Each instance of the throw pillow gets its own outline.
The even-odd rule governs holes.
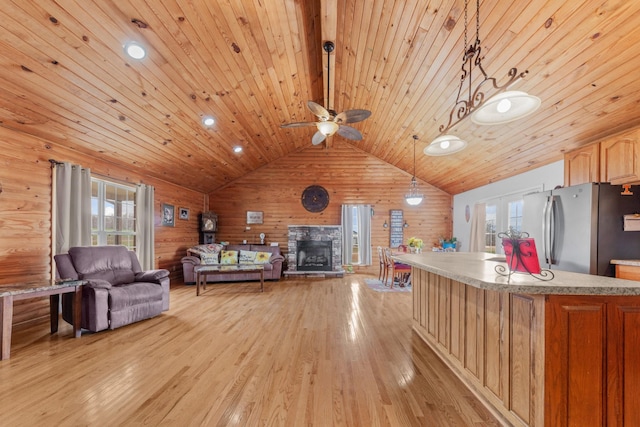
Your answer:
[[[253,264],[255,260],[257,253],[258,252],[252,251],[241,250],[239,256],[239,263],[242,264]]]
[[[254,263],[257,264],[265,264],[269,263],[272,253],[270,252],[257,252]]]
[[[230,250],[222,250],[221,253],[220,263],[223,264],[237,264],[238,262],[238,251]]]
[[[216,264],[219,262],[218,257],[218,253],[204,253],[200,254],[201,263],[207,265]]]

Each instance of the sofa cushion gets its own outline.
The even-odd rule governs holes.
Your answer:
[[[221,252],[220,263],[223,264],[237,264],[238,262],[238,251],[232,250],[222,250]]]
[[[266,264],[270,262],[270,258],[272,254],[271,252],[256,252],[255,264]]]
[[[217,253],[204,253],[200,254],[201,263],[206,265],[215,264],[219,263],[219,254]]]
[[[257,252],[253,251],[242,250],[239,254],[239,263],[242,264],[254,264],[256,258]]]
[[[128,249],[123,246],[96,246],[94,247],[73,247],[69,249],[69,254],[80,279],[96,279],[105,280],[114,285],[133,282],[135,277],[131,260]]]
[[[212,254],[219,254],[224,247],[220,244],[204,244],[198,245],[192,247],[187,250],[187,252],[193,255]]]
[[[109,291],[109,306],[111,311],[116,311],[142,304],[147,304],[151,301],[162,301],[162,287],[157,284],[142,282],[128,284],[112,287]]]

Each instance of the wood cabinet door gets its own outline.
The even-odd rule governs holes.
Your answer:
[[[588,297],[572,296],[550,296],[546,306],[545,377],[545,425],[558,427],[567,426],[606,426],[606,393],[607,389],[606,348],[606,326],[607,320],[605,303]]]
[[[600,144],[591,144],[591,145],[574,150],[565,154],[564,159],[564,186],[570,186],[586,183],[595,182],[600,182]]]
[[[604,141],[600,143],[600,154],[601,182],[609,182],[615,185],[619,185],[636,182],[640,181],[640,172],[638,162],[638,134],[640,131],[636,130],[635,131],[617,136]]]

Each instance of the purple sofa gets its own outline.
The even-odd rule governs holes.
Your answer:
[[[85,281],[82,296],[82,328],[95,332],[107,329],[114,329],[135,322],[153,317],[169,309],[169,272],[165,269],[142,271],[136,254],[123,246],[70,247],[68,254],[56,254],[55,258],[58,275],[61,279],[79,279]],[[68,294],[63,296],[63,319],[72,324],[72,298],[65,298]]]
[[[282,273],[282,266],[284,259],[278,246],[249,244],[231,245],[223,246],[219,244],[214,244],[210,245],[200,245],[187,250],[188,255],[182,258],[184,280],[185,284],[195,284],[194,266],[202,264],[202,254],[217,254],[221,249],[239,251],[269,252],[272,253],[268,263],[264,265],[264,280],[279,280]],[[230,274],[222,272],[218,273],[207,274],[206,279],[207,283],[238,281],[251,281],[260,279],[259,273],[252,273],[240,274],[234,273]]]

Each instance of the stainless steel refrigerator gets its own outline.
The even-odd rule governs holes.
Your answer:
[[[534,239],[542,268],[610,276],[614,276],[614,267],[609,263],[613,259],[640,259],[640,231],[624,231],[624,215],[640,213],[640,187],[631,187],[636,193],[632,195],[621,195],[623,187],[607,184],[590,183],[531,194],[524,196],[522,231],[528,232]]]

